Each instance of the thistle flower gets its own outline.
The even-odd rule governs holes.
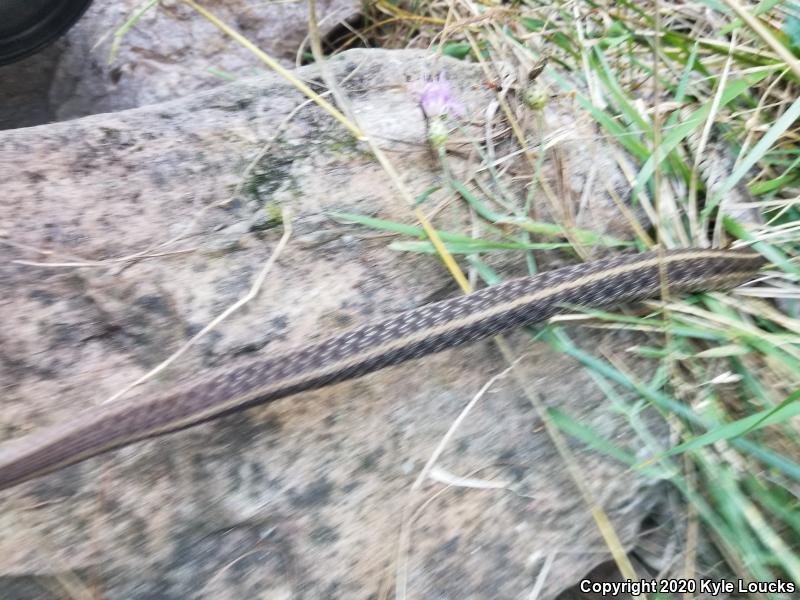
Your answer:
[[[450,84],[443,73],[436,78],[427,80],[421,90],[419,103],[428,121],[428,139],[435,148],[442,148],[447,140],[449,132],[445,122],[448,117],[464,115],[463,105],[457,100]]]
[[[420,106],[428,119],[441,118],[448,116],[461,116],[465,113],[463,106],[456,98],[450,83],[442,73],[438,77],[426,81],[420,95]]]

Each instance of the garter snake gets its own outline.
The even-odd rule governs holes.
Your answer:
[[[7,488],[29,479],[135,441],[182,429],[235,411],[372,372],[388,366],[501,333],[523,325],[543,321],[574,306],[593,307],[614,305],[659,296],[666,287],[671,294],[726,289],[749,280],[765,262],[761,255],[745,250],[687,249],[620,256],[562,268],[492,286],[468,295],[428,304],[272,358],[214,373],[188,386],[153,397],[135,398],[90,408],[71,421],[52,426],[0,445],[0,489]]]

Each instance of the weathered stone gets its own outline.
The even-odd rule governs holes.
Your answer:
[[[23,127],[99,113],[116,111],[169,100],[191,93],[220,86],[231,80],[264,72],[266,67],[248,51],[238,45],[182,1],[162,0],[151,7],[125,33],[112,57],[112,47],[117,41],[113,35],[143,7],[142,0],[95,0],[84,15],[65,36],[41,53],[0,68],[0,129]],[[308,4],[304,2],[200,2],[218,17],[287,67],[293,66],[308,30]],[[320,0],[316,5],[322,35],[359,13],[361,4],[352,0]]]
[[[529,593],[549,556],[554,558],[540,598],[551,598],[608,556],[591,517],[528,401],[506,376],[476,406],[438,463],[451,474],[506,484],[498,489],[450,488],[431,480],[412,492],[412,483],[453,420],[484,383],[506,367],[491,341],[409,363],[101,456],[0,494],[0,597],[41,597],[52,583],[90,588],[104,598],[377,598],[397,585],[414,598],[518,598]],[[187,338],[246,293],[283,232],[281,227],[253,232],[237,228],[265,205],[291,208],[294,234],[257,297],[136,395],[159,394],[205,370],[275,353],[455,291],[437,257],[388,251],[386,238],[330,218],[331,211],[353,212],[413,224],[413,216],[371,156],[322,110],[310,104],[288,117],[305,99],[282,80],[268,75],[158,105],[0,134],[2,210],[0,356],[0,437],[8,439],[61,420],[102,401],[170,355]],[[330,62],[362,126],[390,155],[414,195],[431,187],[441,176],[425,142],[425,121],[408,84],[444,66],[475,125],[467,133],[480,134],[482,109],[491,98],[477,66],[446,60],[440,63],[419,52],[351,51]],[[520,332],[509,338],[523,359],[529,385],[549,406],[558,406],[623,447],[635,447],[637,439],[583,368]],[[635,544],[641,518],[657,496],[651,483],[610,459],[573,445],[585,482],[607,510],[624,545]],[[545,120],[571,128],[559,145],[568,187],[586,185],[580,174],[597,153],[584,142],[594,131],[573,114],[570,98],[551,99]],[[571,332],[582,344],[609,352],[629,346],[632,340],[576,328]],[[434,218],[441,229],[467,229],[469,213],[456,201]],[[588,194],[589,223],[607,231],[608,195]],[[491,263],[507,275],[523,273],[518,255],[494,258]],[[235,252],[216,244],[229,227],[238,232]],[[452,160],[454,173],[469,171],[469,157]],[[606,167],[601,175],[611,186],[622,177]],[[319,77],[315,67],[299,71],[308,82]],[[250,172],[246,168],[267,143],[270,147]],[[546,160],[541,177],[554,177],[553,166]]]

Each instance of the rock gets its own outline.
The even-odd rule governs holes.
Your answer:
[[[148,598],[375,598],[396,586],[414,598],[517,598],[528,594],[551,559],[539,598],[552,598],[608,557],[595,525],[532,408],[510,377],[500,379],[473,410],[437,463],[444,473],[494,483],[485,489],[444,485],[430,478],[414,491],[410,486],[459,412],[489,379],[506,368],[491,341],[390,368],[361,379],[305,393],[192,429],[131,446],[0,493],[0,597],[43,597],[53,580],[110,600]],[[282,226],[250,232],[253,213],[272,203],[292,209],[293,239],[278,259],[258,296],[136,395],[159,394],[210,369],[277,353],[456,290],[436,256],[391,252],[386,237],[330,218],[332,211],[366,214],[410,224],[414,218],[371,156],[322,110],[309,104],[287,118],[305,99],[279,78],[268,75],[151,106],[32,128],[0,132],[0,171],[13,175],[3,180],[0,307],[1,439],[16,437],[98,404],[169,356],[190,336],[245,294],[282,235]],[[475,122],[466,134],[482,134],[481,109],[490,98],[478,67],[413,51],[358,51],[345,52],[328,65],[348,93],[362,127],[388,152],[414,195],[431,187],[441,174],[425,143],[425,122],[409,85],[443,66]],[[548,406],[557,406],[623,448],[637,449],[637,438],[582,366],[520,332],[508,338],[523,360],[527,382]],[[574,443],[584,482],[608,513],[625,547],[635,545],[643,517],[662,493],[623,465]],[[585,151],[592,132],[566,98],[548,103],[547,121],[570,127],[558,168],[577,189],[584,184],[585,162],[603,150]],[[631,336],[571,327],[569,331],[584,347],[612,352],[631,346]],[[441,229],[468,231],[469,213],[460,203],[452,203],[434,218]],[[508,277],[525,271],[519,255],[496,256],[489,262]],[[587,195],[595,229],[618,227],[601,218],[607,195]],[[236,252],[219,245],[230,227],[237,232]],[[666,428],[654,415],[640,415],[665,440]],[[451,164],[456,175],[470,170],[467,152]],[[631,371],[646,374],[652,365],[625,360]],[[621,175],[605,166],[603,176],[610,186]],[[317,80],[315,66],[299,71],[306,81]],[[269,148],[251,171],[247,167],[268,143]],[[554,177],[554,167],[546,160],[541,176]]]
[[[28,126],[104,112],[111,112],[174,99],[187,94],[220,86],[232,80],[265,72],[267,68],[252,54],[238,45],[183,2],[162,0],[147,10],[123,36],[113,57],[114,33],[143,7],[142,0],[118,0],[114,2],[95,0],[81,19],[66,35],[42,53],[0,68],[0,129]],[[227,24],[288,67],[295,64],[297,53],[307,35],[308,26],[307,2],[268,2],[234,3],[216,2],[203,5]],[[360,3],[350,0],[320,0],[316,6],[322,36],[341,23],[359,14]]]

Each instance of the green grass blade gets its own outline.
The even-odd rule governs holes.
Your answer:
[[[722,199],[747,173],[772,147],[781,136],[791,127],[795,126],[795,122],[800,118],[800,98],[797,98],[787,110],[780,116],[742,161],[741,160],[734,170],[725,180],[706,205],[701,214],[706,220]]]
[[[763,411],[727,424],[715,427],[706,433],[696,437],[673,448],[647,461],[648,462],[679,454],[721,441],[729,441],[734,438],[742,436],[748,433],[773,424],[785,421],[800,414],[800,403],[795,402],[800,396],[800,391],[792,394],[777,407]]]
[[[662,162],[666,159],[669,154],[690,134],[705,122],[715,101],[711,98],[698,109],[694,111],[673,128],[662,140],[661,149],[657,154]],[[731,82],[722,93],[720,106],[725,106],[770,74],[771,70],[752,74],[742,79]],[[649,155],[638,175],[632,191],[632,197],[636,197],[655,172],[655,155]]]

